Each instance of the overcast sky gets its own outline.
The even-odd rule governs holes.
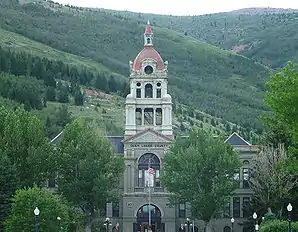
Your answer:
[[[65,4],[69,4],[79,6],[103,8],[110,9],[121,10],[125,10],[137,12],[150,13],[162,14],[185,15],[194,15],[212,13],[229,11],[243,8],[254,7],[262,7],[285,8],[293,8],[298,9],[298,0],[184,0],[180,1],[176,0],[53,0]]]

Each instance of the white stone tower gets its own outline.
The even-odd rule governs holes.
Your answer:
[[[153,34],[149,20],[144,33],[144,47],[140,53],[136,57],[134,61],[130,61],[130,94],[127,95],[126,100],[126,113],[125,136],[131,136],[147,129],[151,129],[165,135],[172,135],[172,99],[167,90],[168,79],[167,74],[167,66],[168,62],[163,62],[163,61],[160,55],[153,47]]]

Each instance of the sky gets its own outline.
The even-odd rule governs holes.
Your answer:
[[[298,9],[298,0],[185,0],[181,1],[175,0],[53,0],[60,3],[73,5],[85,7],[93,7],[109,9],[120,10],[126,10],[135,12],[150,13],[161,14],[184,15],[196,15],[213,13],[230,11],[239,9],[243,8],[256,7],[288,8],[293,8]]]

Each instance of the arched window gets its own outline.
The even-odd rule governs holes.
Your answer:
[[[151,42],[150,38],[147,38],[147,44],[150,44]]]
[[[162,109],[160,108],[156,108],[156,125],[162,125]]]
[[[231,232],[231,228],[229,226],[225,226],[223,230],[223,232]]]
[[[147,203],[146,205],[143,205],[137,212],[137,217],[138,219],[143,218],[148,218],[149,214],[149,209],[151,212],[151,217],[154,218],[159,218],[161,217],[161,213],[160,209],[156,206],[151,204],[150,207]]]
[[[146,153],[140,157],[138,165],[138,186],[140,187],[144,187],[149,184],[151,183],[154,187],[160,187],[160,163],[159,158],[155,155],[151,153]],[[148,174],[148,169],[149,167],[153,169],[155,173],[155,175]]]
[[[244,160],[243,163],[243,165],[249,165],[249,161],[248,160]]]
[[[145,98],[152,98],[153,96],[153,89],[151,84],[146,84],[145,87]]]

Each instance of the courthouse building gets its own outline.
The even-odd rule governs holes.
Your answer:
[[[151,26],[148,21],[144,35],[144,47],[133,61],[129,62],[130,68],[130,92],[127,96],[125,105],[126,119],[124,136],[107,136],[115,149],[116,155],[124,156],[125,166],[124,178],[120,185],[122,195],[118,202],[107,203],[107,217],[112,218],[112,224],[120,223],[120,232],[147,232],[150,220],[152,232],[178,232],[180,225],[185,223],[188,217],[194,225],[190,231],[203,231],[203,222],[191,217],[190,205],[183,203],[174,206],[168,205],[168,198],[169,194],[160,183],[160,175],[163,169],[163,162],[166,151],[173,142],[175,138],[172,125],[172,99],[168,92],[168,62],[163,60],[159,53],[153,48],[153,34]],[[231,144],[238,152],[243,165],[235,176],[239,181],[239,186],[230,202],[224,209],[220,217],[215,219],[213,223],[216,232],[231,232],[231,217],[235,218],[234,231],[249,231],[243,224],[244,219],[250,216],[244,209],[244,205],[250,199],[251,193],[248,186],[249,168],[250,159],[258,152],[257,146],[251,145],[235,132],[222,142]],[[153,169],[155,173],[150,192],[146,184],[147,171],[149,166]],[[61,138],[62,132],[51,141],[55,143]]]
[[[121,232],[147,232],[150,220],[152,227],[152,231],[167,232],[174,232],[179,230],[180,225],[185,223],[187,217],[194,221],[194,231],[202,231],[203,223],[198,219],[191,218],[189,205],[184,203],[173,206],[168,205],[168,198],[169,194],[160,183],[160,173],[162,172],[165,153],[175,138],[172,125],[172,99],[168,92],[168,62],[163,60],[161,56],[153,47],[153,33],[149,21],[144,32],[144,47],[133,61],[129,62],[130,70],[130,92],[127,96],[125,105],[126,119],[124,136],[109,136],[108,138],[115,148],[117,155],[124,155],[125,165],[124,179],[120,187],[123,193],[119,201],[107,204],[107,217],[111,218],[113,224],[119,221]],[[256,146],[251,145],[237,134],[233,134],[223,142],[232,144],[239,153],[243,166],[235,177],[239,179],[239,186],[230,202],[223,211],[222,216],[213,222],[216,231],[231,232],[231,217],[235,218],[234,231],[247,231],[242,224],[244,218],[249,216],[242,207],[250,198],[251,193],[248,187],[249,163],[258,150]],[[149,189],[146,185],[146,177],[149,165],[155,172],[153,186]]]

